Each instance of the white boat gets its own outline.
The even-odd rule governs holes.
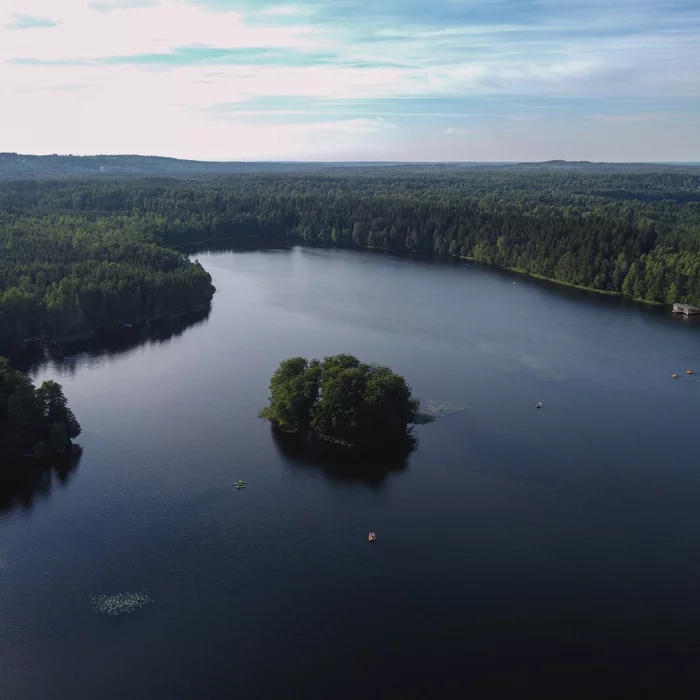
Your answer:
[[[542,402],[538,402],[536,406],[536,408],[540,409],[542,406]]]

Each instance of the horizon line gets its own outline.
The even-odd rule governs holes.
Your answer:
[[[466,164],[487,165],[516,165],[531,164],[535,165],[557,163],[573,164],[616,165],[700,165],[700,161],[656,160],[594,161],[585,159],[572,160],[553,158],[539,161],[529,160],[399,160],[276,160],[266,159],[262,160],[252,159],[237,160],[233,159],[216,159],[210,160],[194,158],[180,158],[173,156],[133,153],[109,153],[91,154],[69,153],[22,153],[10,151],[0,151],[0,157],[11,156],[37,158],[141,158],[164,159],[186,162],[203,163],[234,164],[260,164],[321,165],[346,164],[405,165],[462,165]]]

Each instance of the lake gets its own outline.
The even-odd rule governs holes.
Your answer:
[[[83,459],[71,470],[29,476],[0,494],[0,696],[3,700],[94,699],[107,700],[177,700],[235,698],[337,698],[508,697],[694,697],[700,674],[700,379],[684,372],[700,369],[700,323],[649,307],[467,264],[412,261],[371,253],[300,249],[213,253],[197,254],[218,288],[210,311],[51,356],[26,360],[34,380],[57,379],[82,425]],[[418,400],[451,406],[434,423],[417,427],[419,446],[403,465],[337,465],[312,462],[277,441],[256,414],[267,400],[269,379],[281,360],[291,356],[320,357],[341,352],[389,365],[408,379]],[[152,602],[127,616],[97,615],[90,602],[97,596],[146,591]]]

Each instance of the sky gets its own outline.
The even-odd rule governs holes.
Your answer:
[[[0,0],[0,150],[20,153],[139,154],[210,160],[535,161],[554,159],[610,161],[700,161],[700,0],[256,0]]]

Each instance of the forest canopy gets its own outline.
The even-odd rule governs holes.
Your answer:
[[[291,358],[283,361],[271,379],[269,405],[261,411],[260,417],[270,421],[281,430],[301,436],[330,441],[336,444],[363,449],[405,449],[413,446],[412,427],[418,408],[418,402],[412,398],[410,388],[404,378],[385,366],[361,363],[355,356],[341,354],[318,360],[308,360],[302,357]]]
[[[258,246],[300,244],[383,250],[392,253],[472,260],[520,270],[562,282],[658,303],[700,302],[700,171],[662,168],[658,172],[632,171],[543,170],[533,165],[531,169],[406,166],[345,169],[325,172],[246,174],[196,180],[99,178],[49,181],[19,180],[0,183],[0,348],[42,333],[47,326],[60,335],[179,313],[206,305],[214,292],[209,274],[176,250],[222,241]]]
[[[166,316],[199,307],[209,302],[214,292],[209,274],[177,252],[158,245],[144,223],[129,217],[103,217],[47,214],[4,209],[0,207],[0,348],[22,342],[25,338],[47,334],[63,336]]]
[[[67,402],[60,385],[52,380],[43,382],[37,389],[28,377],[11,367],[7,359],[0,357],[0,458],[11,458],[30,455],[40,456],[66,450],[81,431],[81,427],[71,409],[67,406]]]

